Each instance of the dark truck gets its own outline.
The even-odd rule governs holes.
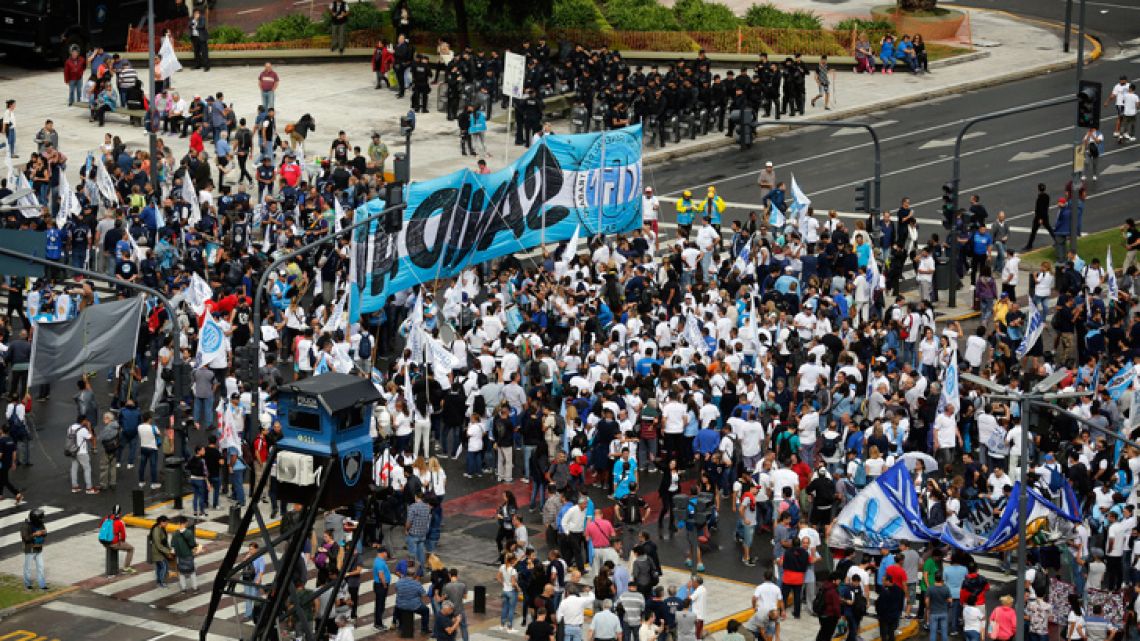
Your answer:
[[[100,46],[109,51],[123,50],[127,42],[128,27],[145,24],[148,7],[148,0],[0,0],[0,50],[10,54],[42,60],[61,60],[66,58],[70,49],[76,46],[82,54],[90,47]],[[161,0],[155,0],[156,5],[166,4]]]

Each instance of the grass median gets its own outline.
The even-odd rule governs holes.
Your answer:
[[[1125,251],[1124,238],[1119,228],[1114,227],[1103,231],[1082,235],[1078,240],[1078,255],[1087,262],[1094,258],[1099,258],[1103,266],[1108,246],[1112,247],[1114,268],[1118,269],[1123,262]],[[1047,260],[1054,263],[1059,262],[1052,244],[1021,254],[1022,266],[1036,268],[1042,261]],[[1045,233],[1044,238],[1050,238]]]
[[[49,585],[48,592],[37,588],[29,590],[24,587],[22,578],[16,575],[0,573],[0,611],[31,601],[56,592],[59,588]]]

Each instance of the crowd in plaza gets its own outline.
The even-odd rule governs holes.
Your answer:
[[[677,201],[677,233],[662,231],[662,200],[647,186],[642,197],[643,228],[619,236],[589,239],[584,252],[563,242],[531,262],[512,256],[466,270],[459,278],[399,291],[377,312],[346,319],[351,244],[347,235],[270,273],[260,319],[252,311],[257,282],[272,258],[351,225],[354,211],[381,194],[388,149],[377,134],[366,147],[339,132],[319,165],[306,160],[325,151],[310,116],[279,124],[275,99],[278,74],[268,63],[258,74],[263,104],[243,118],[228,106],[223,92],[188,100],[166,82],[143,124],[162,132],[156,156],[128,148],[112,135],[92,156],[63,152],[49,120],[0,192],[2,198],[28,186],[4,227],[44,231],[46,259],[164,292],[176,308],[149,297],[133,360],[108,373],[110,394],[96,396],[92,381],[27,387],[31,334],[39,322],[68,319],[102,299],[92,282],[53,268],[43,280],[4,275],[9,314],[0,320],[7,402],[0,440],[0,489],[34,501],[37,487],[18,489],[40,399],[74,393],[74,423],[38,427],[68,433],[72,492],[116,492],[117,481],[157,490],[157,469],[165,456],[184,456],[197,519],[244,502],[282,431],[273,404],[281,384],[336,371],[372,379],[384,397],[369,418],[376,452],[376,500],[329,514],[304,555],[320,586],[345,562],[360,570],[335,598],[333,630],[350,639],[360,586],[373,583],[378,628],[390,594],[396,622],[409,610],[438,641],[467,640],[466,583],[441,560],[455,551],[439,546],[449,475],[529,483],[529,497],[505,492],[497,515],[502,629],[514,630],[517,606],[529,641],[549,640],[557,626],[565,639],[700,639],[709,622],[704,557],[737,554],[758,580],[752,617],[730,625],[729,638],[777,641],[781,622],[809,612],[820,619],[819,641],[843,627],[853,641],[872,605],[886,641],[905,615],[920,619],[932,635],[1011,640],[1018,624],[1006,597],[986,608],[988,583],[969,553],[884,538],[883,545],[833,549],[827,540],[841,506],[905,458],[928,528],[947,525],[983,536],[1006,506],[1023,462],[1033,491],[1058,502],[1067,482],[1080,498],[1082,522],[1033,539],[1028,630],[1043,639],[1056,607],[1052,579],[1071,588],[1067,619],[1051,621],[1072,641],[1138,637],[1140,532],[1136,519],[1140,451],[1116,438],[1131,438],[1140,326],[1133,314],[1140,229],[1127,221],[1122,274],[1091,255],[1024,272],[1003,220],[975,201],[953,234],[975,285],[981,322],[937,321],[933,265],[949,248],[920,226],[908,201],[867,225],[800,206],[771,163],[759,177],[765,210],[734,216],[713,187]],[[804,112],[806,69],[796,61],[757,64],[756,73],[714,77],[706,60],[632,72],[616,52],[576,49],[559,65],[541,40],[520,50],[528,56],[526,98],[518,104],[521,145],[543,135],[542,96],[572,89],[590,112],[601,102],[608,127],[701,104]],[[432,70],[459,97],[473,84],[488,118],[499,101],[497,54],[459,53],[433,70],[399,36],[391,59],[377,51],[377,87],[393,72],[402,95],[410,73],[413,107],[426,110]],[[957,378],[960,370],[1024,391],[1062,367],[1070,371],[1058,387],[1089,394],[1022,428],[1021,408]],[[124,60],[97,50],[68,62],[98,103],[91,116],[100,122],[139,86]],[[159,562],[178,568],[183,590],[195,590],[193,535],[165,537],[160,527],[148,540]],[[684,536],[693,577],[683,585],[662,585],[658,543]],[[405,526],[405,539],[385,541],[380,527],[363,534],[367,552],[359,556],[346,542],[364,513]],[[421,329],[453,357],[448,369],[410,353],[405,338]],[[15,163],[26,127],[9,100],[4,120],[8,161]],[[225,348],[207,360],[195,354],[206,317],[224,331]],[[234,354],[252,344],[258,356],[257,380],[238,378]],[[180,395],[172,374],[175,349],[193,367],[190,388]],[[24,547],[33,567],[43,545],[42,517],[28,526]],[[472,133],[457,101],[447,100],[447,111]],[[903,296],[912,269],[922,296]],[[1088,600],[1093,591],[1115,594],[1119,601]],[[1064,197],[1070,204],[1084,198],[1079,185]],[[114,297],[138,295],[119,283]],[[289,509],[273,496],[272,514]]]

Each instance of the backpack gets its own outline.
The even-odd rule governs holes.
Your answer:
[[[834,438],[829,438],[825,437],[822,439],[822,443],[820,447],[820,454],[825,458],[830,458],[835,456],[838,451],[840,437],[838,436]]]
[[[821,616],[825,609],[826,603],[823,590],[818,590],[812,600],[811,607],[812,612],[817,616]]]
[[[856,619],[863,617],[867,611],[867,600],[861,588],[860,588],[854,592],[853,597],[852,611]]]
[[[984,593],[988,585],[988,581],[979,574],[974,576],[967,576],[962,583],[961,594],[962,598],[961,601],[965,604],[977,605],[979,599]]]
[[[1055,494],[1060,491],[1063,487],[1065,479],[1061,469],[1059,465],[1054,464],[1052,467],[1048,466],[1045,467],[1051,471],[1048,487],[1051,492]]]
[[[371,334],[364,332],[361,336],[358,346],[357,353],[358,358],[362,360],[371,360],[373,347]]]
[[[114,527],[114,517],[108,516],[102,522],[98,532],[98,541],[105,546],[108,546],[114,543],[115,536]]]
[[[122,433],[122,428],[117,422],[113,422],[103,427],[99,440],[105,450],[109,453],[113,453],[119,450]]]
[[[79,452],[80,446],[77,436],[79,429],[74,427],[69,429],[66,442],[65,444],[64,455],[69,458],[75,458]]]
[[[8,430],[11,437],[16,441],[21,441],[28,440],[29,435],[26,423],[18,414],[17,408],[14,404],[9,406],[9,412],[7,419]]]
[[[864,462],[860,460],[852,480],[854,484],[857,488],[862,489],[867,485],[868,481]]]
[[[255,463],[252,449],[250,447],[249,443],[243,440],[241,444],[240,457],[243,463],[248,467],[252,468]]]

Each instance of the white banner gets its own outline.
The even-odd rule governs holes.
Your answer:
[[[212,297],[213,293],[212,289],[209,284],[196,273],[192,273],[189,287],[186,289],[184,298],[196,315],[201,315],[205,308],[205,302]]]
[[[516,99],[520,99],[524,97],[524,88],[526,65],[526,56],[507,51],[505,54],[503,68],[502,93]]]
[[[225,351],[225,344],[226,338],[223,329],[214,319],[212,313],[206,316],[199,333],[198,348],[199,363],[208,363],[221,353]]]

